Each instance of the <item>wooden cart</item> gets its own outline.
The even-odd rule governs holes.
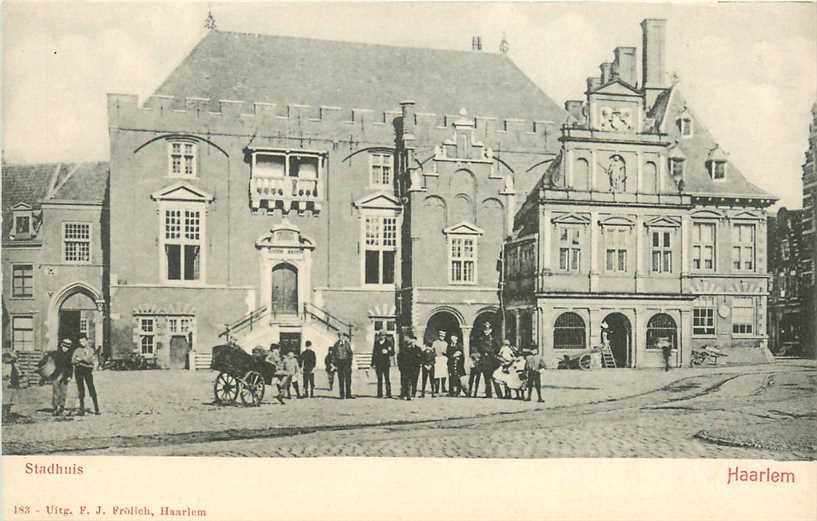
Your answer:
[[[260,356],[255,356],[248,353],[235,343],[230,343],[216,346],[212,350],[211,369],[219,372],[214,382],[214,391],[215,401],[220,404],[234,404],[239,398],[242,404],[256,406],[260,405],[264,395],[266,385],[272,385],[275,377],[276,367]]]

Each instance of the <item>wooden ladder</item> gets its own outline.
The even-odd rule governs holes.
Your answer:
[[[611,349],[607,346],[601,345],[600,350],[602,355],[603,367],[606,368],[616,368],[617,366],[613,355]]]

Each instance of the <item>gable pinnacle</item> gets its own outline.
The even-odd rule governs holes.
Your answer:
[[[503,54],[507,54],[509,51],[510,46],[508,41],[504,32],[503,31],[502,38],[502,39],[499,46],[499,51]]]
[[[216,30],[217,28],[215,19],[213,15],[212,14],[211,10],[208,9],[208,13],[206,18],[205,21],[204,27],[209,30]]]

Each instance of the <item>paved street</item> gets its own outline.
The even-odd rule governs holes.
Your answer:
[[[340,401],[324,387],[314,399],[289,401],[283,406],[271,403],[269,398],[258,408],[213,405],[211,372],[100,372],[97,378],[104,415],[55,419],[47,411],[50,387],[37,387],[22,391],[16,411],[22,416],[3,428],[3,448],[5,453],[20,454],[79,452],[85,454],[249,456],[425,456],[448,457],[673,457],[815,459],[817,446],[817,371],[814,362],[791,361],[769,365],[675,370],[668,373],[655,370],[546,371],[545,403],[440,397],[409,402],[374,398],[375,387],[361,378],[354,383],[359,399]],[[325,387],[323,375],[319,375],[318,386]]]

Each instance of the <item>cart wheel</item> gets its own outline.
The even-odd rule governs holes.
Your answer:
[[[238,397],[239,383],[237,379],[228,373],[220,372],[217,377],[214,384],[214,391],[215,401],[220,404],[227,404],[234,403]]]
[[[253,371],[249,371],[245,376],[240,385],[239,393],[242,403],[245,405],[259,406],[262,400],[265,390],[265,386],[263,378],[260,373]]]
[[[591,368],[592,360],[591,361],[591,356],[589,354],[585,354],[580,357],[578,363],[580,369],[586,370]]]

